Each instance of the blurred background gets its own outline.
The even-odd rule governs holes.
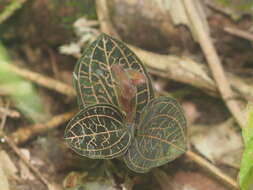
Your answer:
[[[218,190],[239,189],[237,178],[242,189],[252,189],[252,177],[253,155],[247,152],[245,147],[253,148],[253,141],[246,141],[245,136],[253,134],[252,130],[242,137],[242,126],[253,126],[253,121],[247,122],[247,107],[253,99],[253,58],[252,53],[253,27],[253,0],[188,0],[148,0],[78,0],[0,0],[0,159],[0,190],[69,189],[79,190],[83,189],[114,190],[118,189],[205,190]],[[63,135],[66,124],[77,110],[76,98],[72,85],[72,74],[74,67],[84,48],[94,40],[102,31],[127,43],[145,65],[151,75],[157,95],[167,95],[176,98],[183,106],[188,123],[189,147],[190,153],[147,174],[138,174],[130,172],[118,159],[106,162],[81,158],[67,148],[63,141]],[[245,163],[241,165],[242,155],[245,155]],[[246,169],[237,177],[241,168]],[[251,146],[246,146],[247,142],[251,142]],[[35,168],[37,175],[31,167]],[[28,164],[21,160],[26,160]]]

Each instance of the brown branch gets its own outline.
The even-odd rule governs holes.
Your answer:
[[[215,176],[216,176],[231,187],[233,187],[235,189],[239,189],[239,187],[236,181],[229,176],[228,176],[222,172],[222,171],[199,155],[191,151],[187,151],[186,154],[187,157],[205,169],[209,171]]]
[[[4,126],[6,122],[7,117],[7,115],[8,117],[7,112],[4,112],[1,119],[0,128],[0,135],[3,130]],[[9,101],[6,106],[7,110],[9,107]]]
[[[187,158],[194,162],[198,165],[200,166],[211,173],[214,177],[218,178],[225,183],[225,184],[234,189],[239,189],[239,187],[235,180],[225,174],[219,169],[211,163],[207,161],[207,160],[195,153],[191,151],[187,151],[186,154]],[[158,168],[156,168],[152,170],[152,173],[160,185],[161,187],[161,189],[168,189],[171,185],[169,182],[169,176],[167,176],[167,174]]]
[[[216,84],[210,76],[209,77],[208,69],[206,66],[186,57],[180,57],[169,55],[162,55],[155,53],[150,52],[133,46],[129,46],[131,50],[135,52],[137,56],[141,59],[141,61],[147,65],[153,73],[159,76],[177,81],[177,82],[181,82],[203,90],[207,93],[211,95],[216,97],[220,95]],[[229,81],[231,81],[233,87],[237,96],[241,96],[248,100],[253,100],[253,87],[244,82],[243,80],[230,73],[226,73],[228,77]]]
[[[225,31],[233,35],[243,38],[248,40],[253,41],[253,34],[249,32],[235,28],[229,27],[225,27],[224,30]]]
[[[185,83],[198,88],[208,90],[213,92],[217,94],[217,91],[216,86],[214,82],[208,75],[205,67],[201,65],[186,57],[180,57],[169,55],[162,55],[155,53],[150,52],[133,46],[129,46],[132,51],[140,58],[142,62],[146,64],[148,67],[157,72],[157,74],[170,79],[180,82]]]
[[[57,80],[50,78],[38,73],[21,68],[12,64],[11,66],[10,64],[10,70],[20,76],[27,79],[32,81],[38,84],[48,88],[56,91],[62,94],[64,94],[70,96],[74,96],[75,94],[75,93],[74,89],[70,86]]]
[[[228,108],[240,126],[242,127],[245,125],[245,121],[242,113],[240,108],[238,104],[234,98],[235,97],[233,92],[227,79],[220,60],[215,49],[215,48],[209,35],[205,32],[202,20],[200,18],[198,13],[198,9],[195,6],[196,1],[194,0],[184,0],[184,3],[186,11],[190,19],[198,37],[199,42],[202,49],[206,57],[209,66],[212,72],[215,81],[217,85],[223,99]]]
[[[63,114],[60,114],[55,116],[50,120],[45,123],[36,124],[31,126],[23,127],[19,128],[18,130],[11,134],[11,138],[15,143],[20,144],[24,143],[37,135],[47,131],[50,129],[53,129],[58,127],[64,123],[68,121],[73,117],[76,112],[77,111],[71,111]]]

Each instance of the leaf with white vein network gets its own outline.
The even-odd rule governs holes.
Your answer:
[[[122,114],[116,107],[106,104],[95,104],[97,105],[90,106],[83,109],[70,121],[65,131],[64,137],[70,147],[77,153],[83,156],[95,159],[110,159],[121,156],[126,152],[132,138],[131,126],[127,126],[123,123],[125,118]]]
[[[187,148],[186,145],[186,120],[182,109],[178,102],[174,99],[169,97],[159,97],[150,101],[146,107],[144,112],[141,116],[141,121],[137,128],[136,135],[134,141],[130,146],[124,158],[126,165],[132,170],[139,173],[144,173],[155,167],[157,167],[175,159],[185,152]]]

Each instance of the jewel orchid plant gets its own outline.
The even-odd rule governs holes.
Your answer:
[[[72,119],[68,124],[65,131],[64,138],[69,146],[78,154],[94,159],[110,159],[121,157],[129,169],[139,173],[144,173],[155,167],[157,167],[175,159],[181,155],[186,151],[186,120],[182,109],[179,103],[174,99],[170,97],[155,97],[150,77],[144,66],[139,59],[124,43],[105,34],[101,34],[95,41],[86,48],[82,56],[75,67],[73,75],[73,81],[74,87],[77,93],[77,98],[80,111]]]

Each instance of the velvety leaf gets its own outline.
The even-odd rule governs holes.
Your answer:
[[[162,165],[176,158],[186,151],[186,120],[183,111],[181,107],[177,101],[171,98],[167,97],[159,97],[150,101],[146,107],[144,112],[141,116],[141,121],[137,128],[136,135],[134,141],[130,146],[124,158],[126,165],[132,170],[136,172],[142,173],[147,172],[152,168]]]
[[[152,86],[151,81],[143,65],[134,53],[123,43],[105,34],[101,34],[96,41],[91,44],[84,52],[82,57],[77,64],[74,71],[73,76],[73,80],[74,86],[77,92],[78,98],[78,103],[80,108],[93,104],[104,103],[111,104],[117,107],[120,107],[119,95],[118,97],[117,88],[118,82],[113,73],[112,69],[112,65],[121,65],[124,69],[129,70],[133,70],[137,71],[144,76],[146,82],[136,86],[137,90],[135,94],[136,97],[133,99],[135,107],[136,122],[140,121],[139,120],[140,113],[147,103],[149,101],[153,98],[154,94]]]
[[[129,126],[127,126],[123,123],[125,119],[123,115],[116,107],[106,104],[96,104],[98,105],[89,106],[81,110],[69,123],[65,131],[64,137],[67,142],[72,149],[79,154],[90,158],[101,159],[109,159],[123,155],[126,151],[130,143],[132,136],[132,128]]]

